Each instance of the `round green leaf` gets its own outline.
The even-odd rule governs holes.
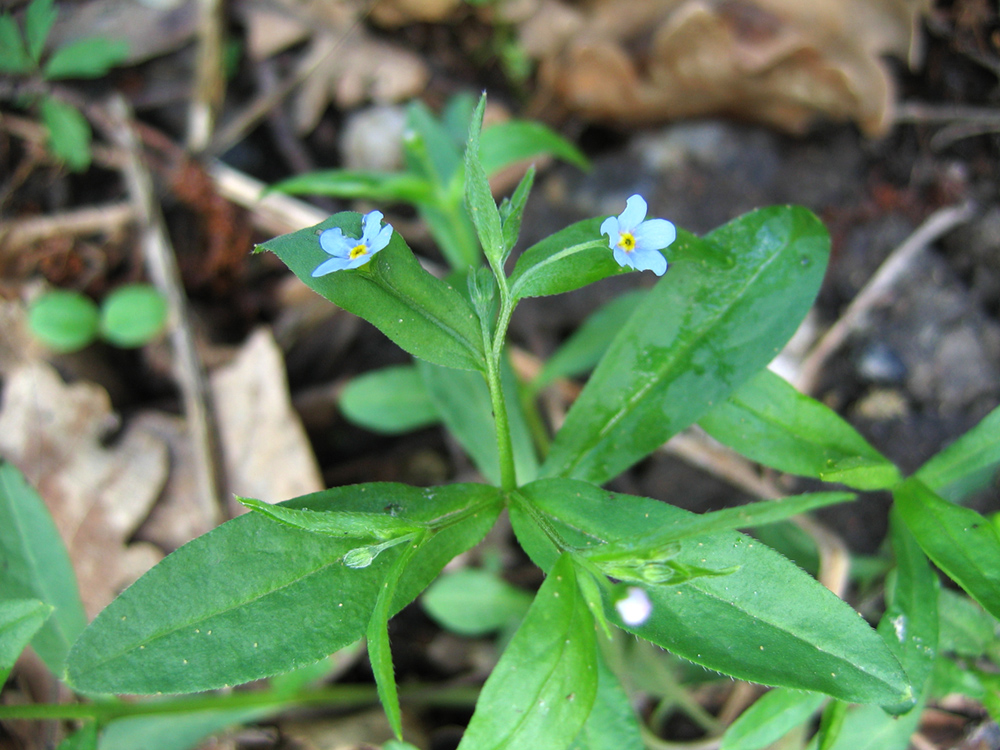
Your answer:
[[[104,301],[101,309],[100,326],[101,336],[114,345],[125,348],[141,346],[156,336],[164,327],[168,312],[167,303],[163,296],[152,286],[144,284],[134,284],[121,287],[109,295]]]
[[[28,321],[30,330],[40,341],[53,350],[63,353],[79,350],[90,344],[96,336],[99,318],[98,308],[92,300],[77,292],[62,290],[53,290],[37,298],[31,305],[28,312]]]

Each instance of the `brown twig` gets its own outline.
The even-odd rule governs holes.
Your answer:
[[[319,223],[327,218],[328,214],[309,204],[293,197],[278,193],[263,194],[267,186],[263,183],[221,162],[209,163],[207,168],[219,194],[228,200],[251,211],[255,226],[263,232],[278,234],[294,231]]]
[[[115,96],[107,110],[116,126],[109,134],[127,156],[123,174],[133,206],[142,228],[142,247],[150,280],[166,298],[170,312],[170,337],[173,350],[176,375],[183,399],[187,425],[194,447],[199,494],[208,516],[218,523],[226,518],[222,496],[223,476],[217,431],[213,422],[206,379],[196,350],[187,310],[187,301],[174,254],[153,189],[151,177],[142,161],[139,142],[131,125],[131,114],[124,99]]]
[[[198,5],[197,49],[195,83],[194,90],[189,110],[187,140],[187,148],[193,152],[198,153],[206,149],[210,142],[217,114],[222,104],[225,88],[222,53],[223,43],[223,8],[220,0],[199,0]]]
[[[37,216],[9,222],[0,227],[0,246],[6,254],[23,247],[58,235],[83,236],[101,233],[110,234],[120,231],[134,220],[135,214],[133,206],[129,203],[116,203],[100,206],[92,206],[52,215]]]
[[[843,345],[851,333],[861,327],[872,310],[885,303],[895,285],[908,271],[919,252],[957,226],[969,220],[974,214],[973,206],[968,203],[962,205],[943,208],[935,212],[900,245],[891,253],[837,321],[810,351],[803,362],[795,384],[802,393],[810,393],[814,391],[821,372],[828,358]]]

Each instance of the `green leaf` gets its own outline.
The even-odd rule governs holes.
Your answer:
[[[91,128],[85,117],[73,106],[51,98],[41,99],[40,109],[42,120],[48,132],[48,144],[54,155],[65,163],[72,171],[83,172],[89,167],[91,159]]]
[[[495,574],[481,569],[466,568],[442,576],[433,582],[421,598],[421,604],[429,615],[441,626],[457,634],[468,636],[481,636],[501,629],[523,618],[533,598],[531,594],[508,583]]]
[[[404,154],[409,171],[424,177],[441,190],[450,185],[462,163],[460,143],[455,141],[447,129],[420,100],[413,100],[408,107],[407,113],[406,132],[404,136]]]
[[[519,238],[523,214],[527,200],[534,182],[535,170],[532,165],[527,171],[510,198],[503,200],[499,209],[501,218],[504,250],[502,259],[505,263]]]
[[[598,682],[594,622],[577,589],[575,568],[567,554],[555,562],[526,616],[482,690],[476,710],[459,746],[459,750],[513,750],[521,748],[541,748],[556,750],[567,748],[584,725],[594,703]]]
[[[387,247],[375,255],[369,263],[356,269],[335,272],[318,278],[311,277],[312,271],[328,257],[319,246],[318,236],[324,229],[337,226],[348,236],[361,237],[361,214],[342,211],[316,226],[281,236],[257,246],[257,251],[265,250],[273,252],[308,286],[337,305],[371,322],[398,345],[413,355],[439,365],[461,369],[480,370],[485,367],[482,338],[478,320],[468,301],[451,286],[424,271],[398,232],[394,232]]]
[[[636,715],[620,682],[608,666],[598,650],[597,668],[598,676],[597,692],[592,710],[584,725],[570,747],[570,750],[639,750],[644,748]]]
[[[439,204],[425,203],[418,206],[419,217],[426,223],[441,252],[453,270],[459,271],[480,266],[483,260],[475,228],[459,196],[453,203],[449,198],[448,202]]]
[[[413,364],[388,367],[363,374],[352,379],[340,394],[339,407],[346,418],[353,423],[375,432],[387,434],[401,434],[440,422],[441,417],[425,386],[419,370]]]
[[[895,466],[877,451],[842,418],[823,404],[800,393],[782,378],[765,368],[724,401],[700,418],[699,424],[710,436],[754,461],[787,473],[841,483],[862,490],[884,489],[899,482],[902,478]]]
[[[97,726],[96,721],[90,720],[85,723],[82,727],[64,739],[58,746],[56,750],[97,750]]]
[[[268,716],[283,707],[281,703],[271,708],[254,708],[205,710],[183,714],[153,715],[128,717],[112,721],[102,730],[99,745],[100,750],[135,750],[139,748],[146,750],[190,750],[196,747],[207,737],[231,727],[238,726]]]
[[[369,513],[332,510],[319,512],[305,509],[295,509],[282,504],[272,504],[253,499],[236,496],[237,500],[246,507],[282,524],[314,533],[337,537],[360,539],[368,538],[383,541],[412,533],[426,527],[424,524],[392,515],[392,510],[380,513]]]
[[[978,512],[944,501],[916,478],[911,478],[894,490],[895,507],[921,547],[931,560],[995,617],[1000,617],[1000,538],[995,527]]]
[[[79,350],[88,345],[95,339],[99,325],[99,313],[97,305],[89,298],[77,292],[65,290],[54,290],[43,294],[34,300],[28,309],[28,325],[33,335],[52,350],[59,352],[70,352]]]
[[[940,638],[939,647],[940,653],[953,653],[962,657],[979,658],[995,643],[995,633],[997,626],[997,620],[987,613],[975,602],[963,594],[941,587],[937,607],[940,618],[939,631]]]
[[[848,710],[834,741],[826,750],[906,750],[909,746],[909,740],[918,727],[921,711],[915,710],[901,717],[890,716],[876,706],[860,706]],[[817,750],[817,743],[815,739],[808,745],[808,750]]]
[[[672,561],[689,566],[733,571],[726,575],[693,577],[681,586],[643,584],[654,608],[651,617],[639,627],[626,627],[608,600],[605,604],[609,619],[618,626],[705,667],[749,681],[821,692],[852,702],[885,704],[905,709],[912,701],[912,691],[900,666],[878,634],[852,608],[788,560],[754,539],[732,532],[694,538],[680,544]],[[512,494],[511,519],[520,544],[539,566],[548,570],[560,552],[551,539],[583,551],[607,543],[624,544],[657,528],[668,527],[692,514],[655,500],[608,492],[583,481],[534,482]]]
[[[822,694],[778,688],[768,691],[748,709],[742,713],[736,721],[728,727],[722,738],[720,750],[758,750],[765,748],[778,740],[797,726],[809,720],[821,706],[826,699]]]
[[[55,50],[43,68],[43,75],[50,80],[70,78],[98,78],[107,74],[110,69],[122,63],[128,58],[129,50],[128,42],[120,39],[90,38],[72,42]]]
[[[319,195],[352,199],[361,199],[382,202],[398,202],[418,204],[431,200],[433,196],[433,185],[422,177],[407,173],[391,173],[361,170],[323,170],[295,176],[272,185],[268,190],[296,195]]]
[[[118,347],[129,348],[141,346],[152,340],[166,325],[168,310],[166,299],[153,286],[146,284],[129,284],[116,289],[102,302],[100,316],[100,333],[103,338]]]
[[[521,120],[509,120],[494,125],[483,131],[479,151],[480,159],[486,174],[493,175],[506,167],[519,161],[539,156],[551,154],[584,170],[589,169],[590,163],[580,150],[568,140],[541,123]]]
[[[938,653],[939,633],[939,618],[937,609],[939,585],[938,578],[912,535],[898,516],[898,508],[893,508],[890,517],[890,536],[896,563],[887,587],[887,607],[878,625],[878,630],[903,667],[918,694],[923,693],[925,685],[931,676]]]
[[[784,206],[754,211],[711,233],[706,239],[740,258],[736,266],[727,269],[708,262],[679,262],[657,283],[617,335],[559,430],[541,471],[543,476],[570,476],[602,484],[629,467],[703,415],[765,366],[788,340],[812,304],[823,277],[829,250],[829,236],[820,221],[806,209]]]
[[[494,484],[500,484],[500,474],[496,430],[488,387],[481,374],[440,368],[418,362],[428,393],[449,432],[455,437],[487,480]],[[501,362],[501,380],[508,410],[516,473],[520,481],[529,481],[536,476],[538,464],[526,420],[517,397],[515,376],[506,359]]]
[[[471,119],[467,144],[465,152],[465,197],[472,221],[485,254],[496,272],[501,266],[505,258],[505,244],[499,211],[493,198],[486,173],[478,158],[480,133],[487,96],[483,93]]]
[[[34,637],[31,645],[54,675],[61,678],[66,655],[70,646],[87,623],[76,583],[76,578],[66,550],[53,521],[43,501],[12,463],[0,463],[0,601],[27,599],[39,600],[54,608],[54,612]]]
[[[363,636],[385,577],[403,550],[400,544],[385,551],[366,568],[347,568],[343,558],[357,548],[357,539],[328,537],[279,524],[252,512],[228,522],[178,549],[155,566],[106,608],[75,643],[69,659],[69,679],[82,692],[150,694],[200,691],[243,683],[310,664]],[[500,509],[499,491],[483,485],[458,484],[424,490],[398,484],[374,483],[331,489],[284,503],[291,509],[377,513],[393,511],[415,522],[433,522],[448,514],[452,520],[418,550],[399,583],[389,612],[395,612],[417,596],[451,558],[475,544],[491,527]]]
[[[930,489],[940,493],[951,485],[984,469],[996,466],[1000,461],[1000,406],[988,414],[979,424],[931,459],[916,473],[916,477]]]
[[[33,66],[21,35],[20,28],[11,15],[4,13],[0,15],[0,73],[20,74],[30,72]]]
[[[542,369],[531,385],[535,390],[539,390],[558,378],[571,377],[584,374],[593,368],[601,358],[615,336],[647,294],[644,290],[633,290],[617,296],[590,315],[584,322],[556,351],[545,363]]]
[[[630,272],[631,269],[620,267],[614,259],[606,237],[602,236],[599,230],[604,218],[596,217],[574,223],[526,249],[518,259],[510,278],[510,291],[515,300],[527,297],[553,295],[575,290],[604,278]]]
[[[424,536],[405,547],[395,562],[385,581],[382,583],[374,609],[367,628],[366,639],[369,658],[375,679],[379,698],[390,726],[397,739],[402,739],[402,718],[395,678],[388,632],[388,621],[391,616],[391,607],[396,589],[401,576],[426,537]]]
[[[2,599],[0,603],[0,687],[4,684],[10,672],[21,653],[51,614],[54,608],[50,605],[36,599]]]
[[[818,730],[814,738],[817,750],[830,750],[837,740],[844,725],[847,714],[848,704],[838,700],[829,703],[825,706],[821,716]]]
[[[33,0],[29,5],[25,14],[25,36],[28,54],[36,66],[40,60],[42,52],[52,26],[58,14],[51,0]]]

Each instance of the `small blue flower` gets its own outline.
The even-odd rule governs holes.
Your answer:
[[[388,245],[394,229],[388,224],[381,226],[383,215],[380,211],[372,211],[364,216],[362,222],[363,231],[361,239],[345,236],[340,228],[335,227],[323,231],[319,236],[320,246],[331,258],[318,265],[312,273],[312,277],[318,277],[337,271],[356,268],[369,262],[374,255]]]
[[[627,199],[625,210],[617,217],[609,217],[601,225],[600,232],[607,236],[616,261],[623,267],[627,266],[640,271],[651,270],[658,276],[662,276],[668,268],[667,261],[659,251],[673,243],[676,238],[676,229],[672,223],[663,219],[644,220],[647,210],[647,204],[641,196],[634,195]]]

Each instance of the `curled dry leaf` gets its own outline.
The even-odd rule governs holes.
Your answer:
[[[919,56],[917,25],[930,0],[627,0],[602,0],[583,6],[570,6],[558,0],[541,0],[538,12],[520,26],[519,33],[527,52],[540,59],[541,99],[554,98],[564,106],[591,119],[629,124],[721,113],[764,122],[792,131],[800,131],[818,117],[855,121],[867,134],[882,134],[891,124],[893,96],[891,76],[880,56],[893,53],[915,64]]]

